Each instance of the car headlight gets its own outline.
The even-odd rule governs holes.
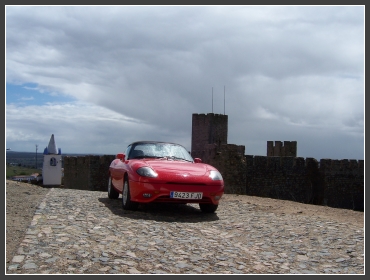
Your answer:
[[[136,172],[140,175],[146,177],[152,177],[154,178],[158,176],[158,175],[154,170],[149,167],[140,167],[142,168],[138,168]]]
[[[221,173],[215,170],[211,170],[210,173],[209,177],[213,180],[223,180],[222,175],[220,174]]]

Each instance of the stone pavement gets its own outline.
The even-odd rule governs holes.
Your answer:
[[[216,214],[202,214],[197,204],[179,205],[158,204],[140,207],[138,211],[124,211],[121,206],[121,199],[109,200],[105,192],[98,192],[53,188],[39,206],[16,255],[10,263],[6,264],[6,274],[364,274],[364,229],[350,224],[334,222],[317,217],[282,215],[257,210],[253,204],[244,204],[237,200],[222,200]]]

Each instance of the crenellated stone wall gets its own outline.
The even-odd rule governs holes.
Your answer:
[[[203,154],[203,162],[211,164],[221,172],[225,182],[225,193],[234,194],[243,194],[255,196],[294,201],[304,203],[364,211],[364,160],[341,160],[321,159],[319,163],[315,158],[287,157],[275,157],[244,155],[244,146],[229,144],[219,146],[210,144]],[[64,157],[64,187],[68,188],[97,191],[106,191],[107,187],[109,166],[115,155],[98,156]]]
[[[245,155],[245,146],[231,144],[227,144],[228,124],[228,115],[212,114],[192,114],[192,131],[191,156],[201,158],[203,162],[213,165],[221,172],[225,183],[225,193],[234,194],[242,194],[286,200],[290,200],[298,202],[364,211],[364,160],[341,160],[321,159],[319,163],[315,158],[307,158],[297,157],[297,141],[275,141],[275,146],[272,140],[267,142],[267,156],[261,156]],[[106,155],[102,156],[64,157],[64,187],[88,190],[103,191],[107,190],[108,175],[110,162],[116,157],[113,155]]]
[[[309,170],[306,165],[306,161],[302,158],[284,157],[276,157],[254,156],[246,155],[247,169],[246,193],[250,195],[280,199],[290,200],[307,203],[313,203],[316,195],[313,191],[313,186],[309,172]],[[317,161],[313,159],[307,159],[307,163],[310,167],[310,172],[313,176],[312,177],[318,176]]]
[[[275,145],[274,146],[274,141],[267,141],[267,156],[276,156],[287,157],[285,156],[297,157],[297,141],[283,141],[285,142],[279,141],[275,141]]]
[[[294,201],[304,203],[320,205],[324,205],[337,208],[343,208],[364,211],[364,171],[363,160],[339,160],[323,159],[319,162],[315,159],[311,158],[289,157],[271,157],[246,155],[246,194],[249,195]]]

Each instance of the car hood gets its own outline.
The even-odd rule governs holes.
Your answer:
[[[197,176],[195,177],[205,176],[208,170],[207,165],[200,163],[194,163],[182,161],[168,160],[151,160],[146,162],[151,168],[161,176],[161,175],[165,174],[169,176],[176,176],[184,177],[193,176],[191,177]]]

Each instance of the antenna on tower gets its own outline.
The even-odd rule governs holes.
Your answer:
[[[212,88],[212,114],[213,112],[213,86]]]
[[[224,116],[225,114],[225,85],[224,87]]]

